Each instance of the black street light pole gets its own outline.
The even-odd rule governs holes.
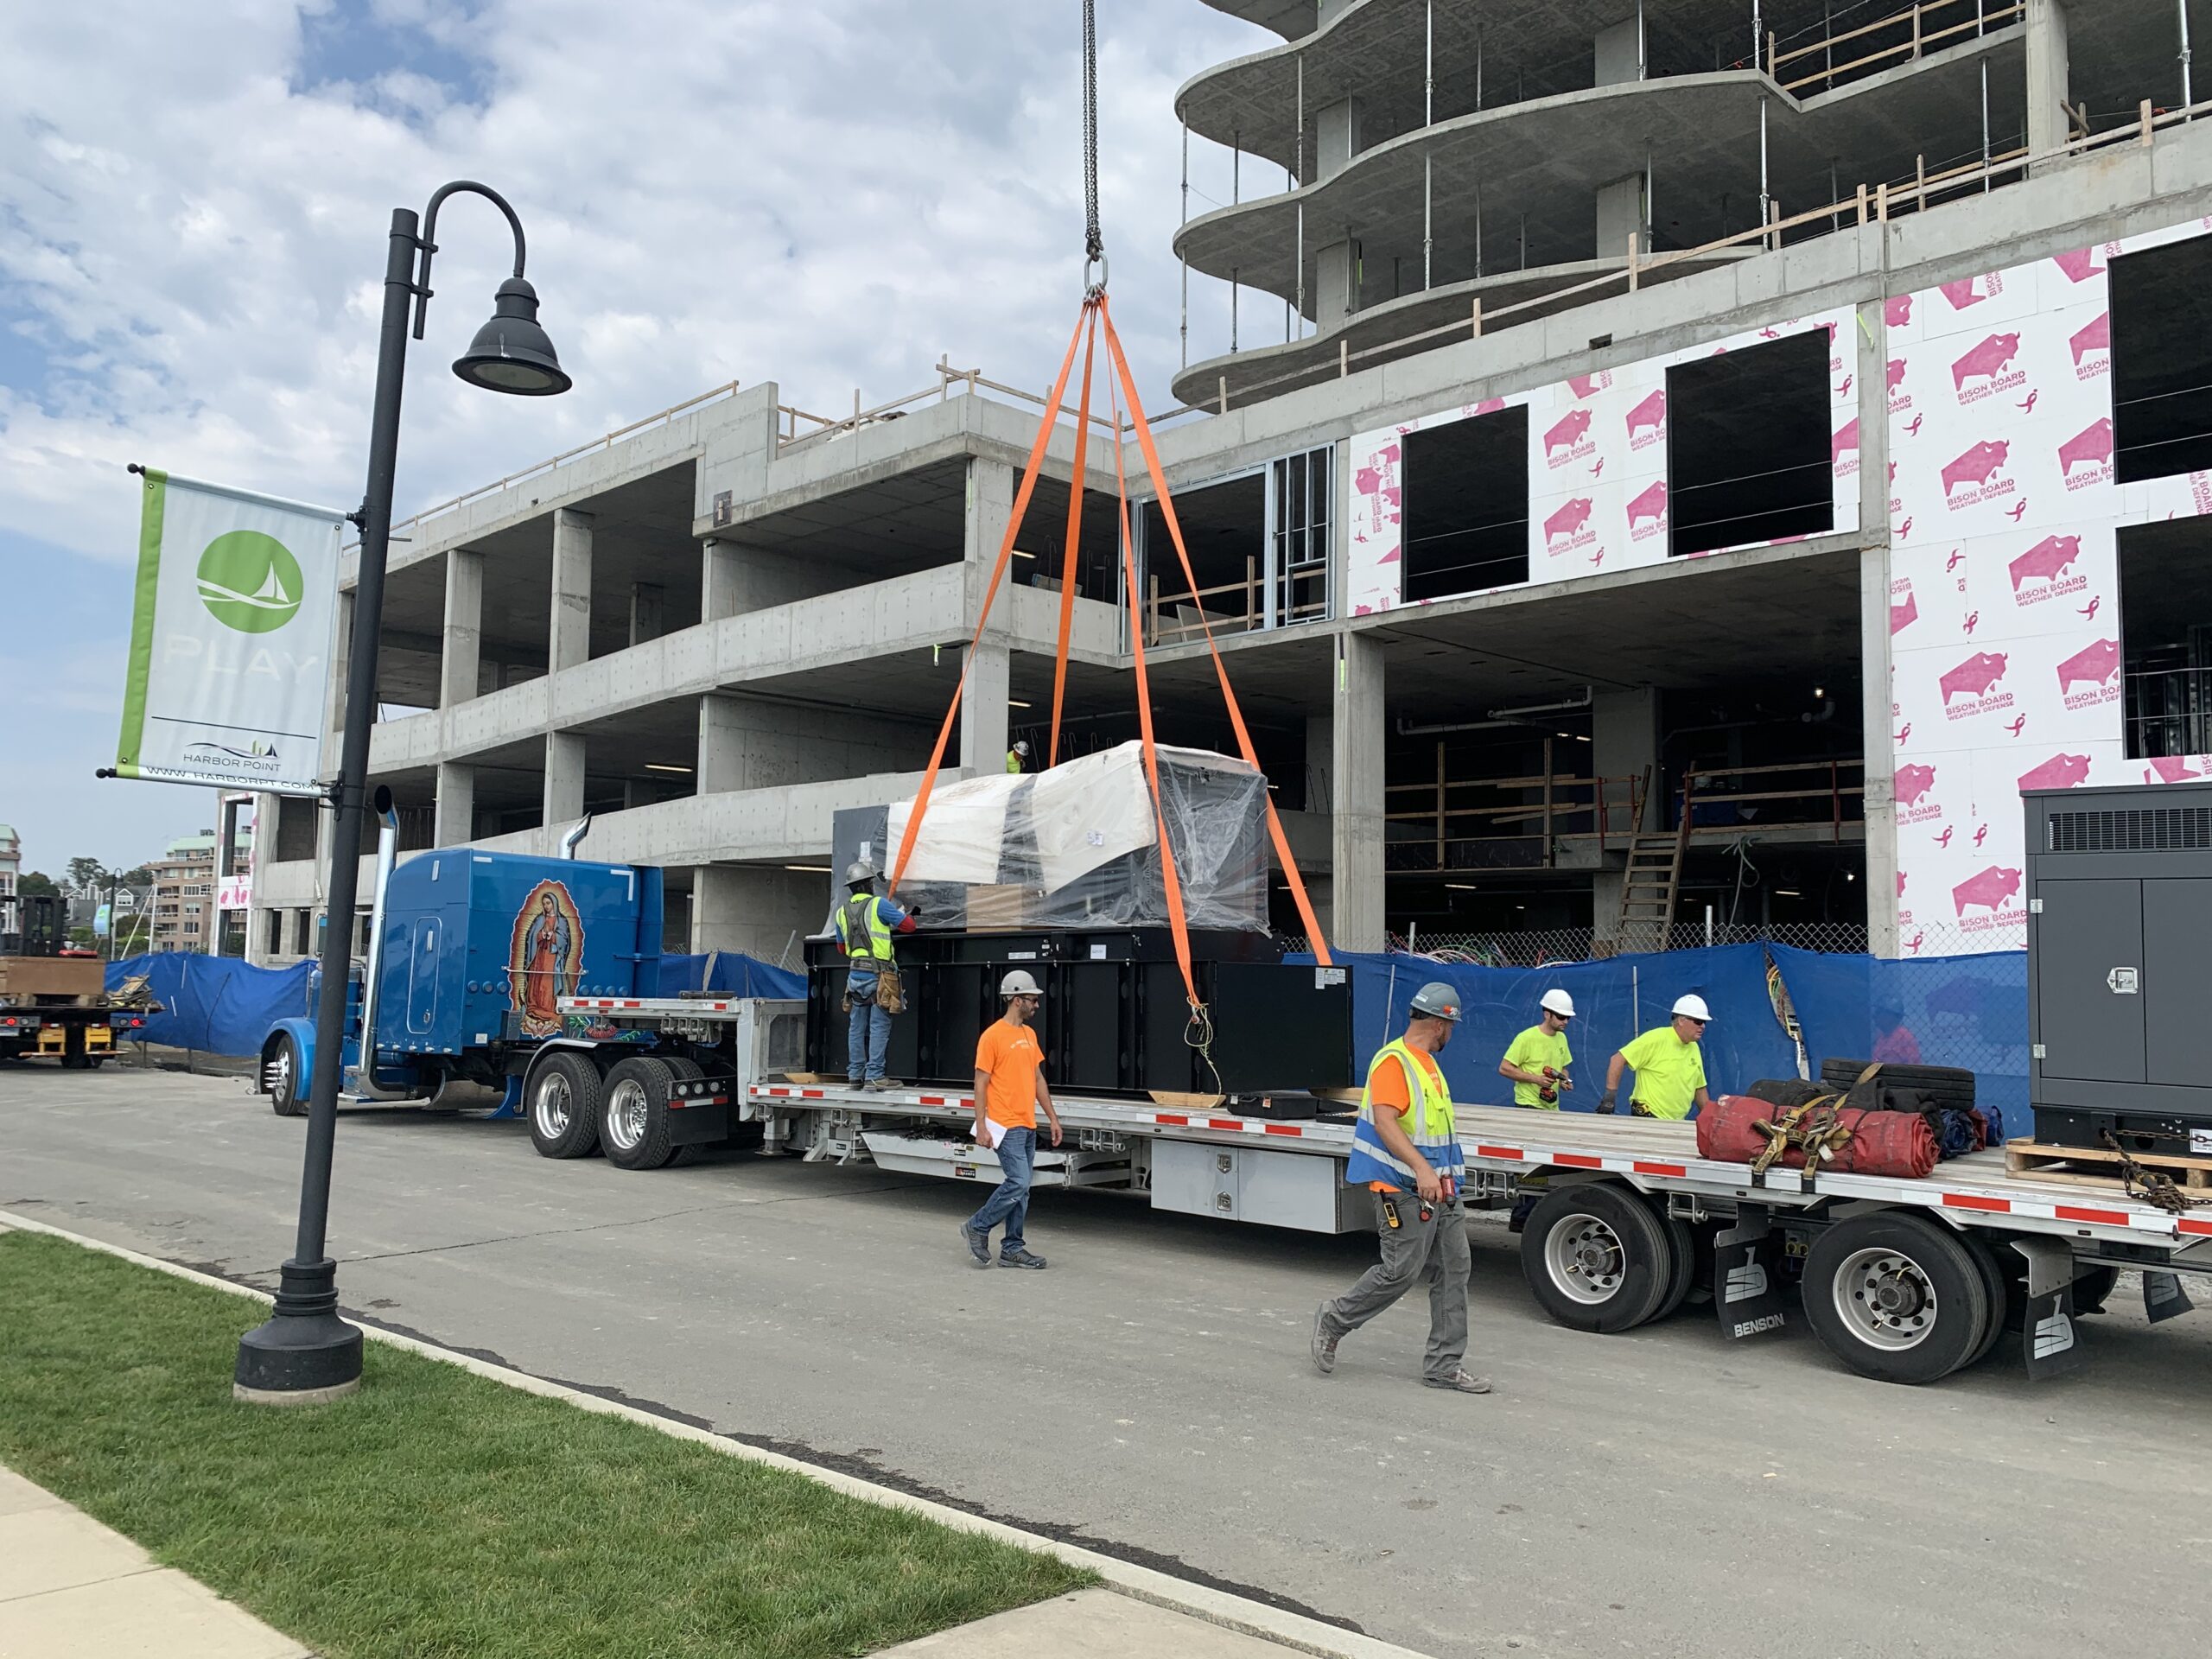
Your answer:
[[[461,379],[489,390],[518,395],[556,395],[571,385],[537,318],[537,297],[524,276],[525,249],[523,230],[510,204],[486,186],[465,181],[448,183],[430,198],[421,232],[413,210],[395,209],[390,231],[365,498],[353,521],[361,534],[339,777],[331,794],[337,812],[329,872],[306,1147],[295,1255],[283,1264],[271,1319],[241,1338],[233,1376],[236,1398],[263,1403],[304,1403],[335,1398],[358,1388],[362,1365],[362,1332],[339,1316],[334,1262],[325,1251],[362,832],[366,820],[367,760],[376,701],[378,646],[392,502],[410,300],[416,339],[423,336],[438,210],[448,195],[463,192],[485,196],[500,209],[513,230],[514,275],[499,288],[494,313],[453,367]],[[359,1065],[372,1068],[375,1056],[364,1053]]]

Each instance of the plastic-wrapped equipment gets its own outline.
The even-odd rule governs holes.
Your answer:
[[[1913,1178],[1925,1177],[1936,1167],[1939,1155],[1937,1141],[1926,1117],[1917,1113],[1859,1109],[1847,1107],[1837,1110],[1837,1119],[1852,1131],[1851,1137],[1821,1168],[1829,1172]],[[1785,1109],[1752,1096],[1724,1096],[1695,1120],[1699,1156],[1710,1160],[1749,1165],[1767,1147],[1769,1138],[1753,1126],[1759,1121],[1778,1122]],[[1779,1161],[1780,1168],[1803,1168],[1804,1153],[1793,1146]]]
[[[1131,742],[1031,774],[989,774],[937,789],[929,801],[897,895],[922,906],[925,929],[985,929],[1166,925],[1169,919],[1152,797],[1138,743]],[[1192,930],[1267,931],[1268,850],[1265,777],[1240,760],[1203,750],[1158,748],[1161,810],[1179,880],[1185,919]],[[889,809],[884,861],[888,867],[905,836],[912,802]]]

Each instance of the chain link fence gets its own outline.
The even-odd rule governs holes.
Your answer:
[[[1742,944],[1780,944],[1807,951],[1864,954],[1868,949],[1868,931],[1864,923],[1815,923],[1758,925],[1686,923],[1671,925],[1662,941],[1654,942],[1648,928],[1633,938],[1599,938],[1591,927],[1499,931],[1429,931],[1419,929],[1386,936],[1388,950],[1420,955],[1444,963],[1496,967],[1527,967],[1603,960],[1634,950],[1674,950]],[[1303,936],[1283,936],[1279,939],[1286,950],[1304,951],[1311,947]]]

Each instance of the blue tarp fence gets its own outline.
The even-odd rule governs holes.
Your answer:
[[[134,974],[148,975],[151,996],[162,1007],[138,1035],[146,1042],[219,1054],[255,1056],[269,1030],[282,1019],[314,1014],[309,988],[315,964],[304,962],[276,970],[253,966],[239,959],[180,952],[159,952],[107,963],[105,984],[112,991]],[[661,957],[656,988],[662,996],[704,988],[746,997],[798,998],[804,996],[804,977],[736,952]]]

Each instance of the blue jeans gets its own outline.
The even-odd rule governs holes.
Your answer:
[[[849,1020],[849,1080],[855,1084],[884,1077],[892,1016],[875,1002],[876,976],[871,974],[863,979],[857,976],[849,978],[848,991],[852,1002]]]
[[[1033,1173],[1037,1131],[1031,1128],[1004,1129],[995,1150],[1004,1172],[1003,1180],[966,1224],[972,1232],[987,1238],[991,1229],[1003,1221],[1005,1228],[1001,1243],[1001,1255],[1013,1255],[1025,1249],[1024,1226]]]

